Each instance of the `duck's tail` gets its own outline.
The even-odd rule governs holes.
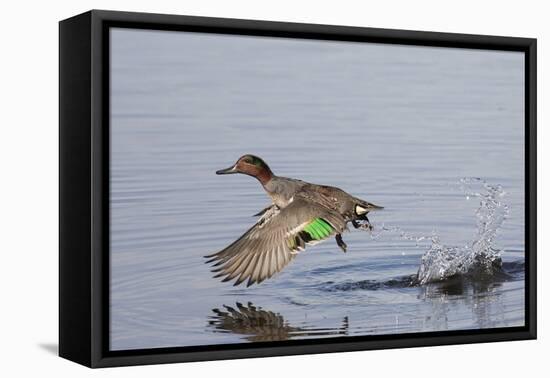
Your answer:
[[[359,216],[364,215],[370,212],[370,211],[374,211],[383,209],[384,207],[377,205],[371,203],[363,200],[358,199],[357,203],[355,205],[354,210],[355,214]]]

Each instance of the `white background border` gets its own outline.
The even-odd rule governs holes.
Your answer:
[[[548,102],[549,77],[544,67],[549,67],[550,32],[549,13],[544,1],[407,1],[370,1],[230,0],[128,1],[8,1],[2,5],[0,90],[2,95],[0,111],[1,237],[0,291],[1,295],[0,331],[0,375],[4,377],[33,376],[80,377],[88,376],[145,377],[156,375],[167,377],[245,377],[249,375],[260,377],[292,377],[302,375],[333,378],[338,375],[369,377],[462,377],[466,375],[508,377],[541,376],[548,366],[549,332],[544,317],[548,312],[548,302],[542,300],[549,283],[550,269],[544,252],[549,248],[547,236],[549,205],[544,192],[550,178],[542,173],[550,154],[550,149],[542,147],[550,143],[545,123],[544,104]],[[538,231],[538,272],[539,340],[468,345],[238,360],[91,370],[57,357],[58,187],[58,21],[94,8],[103,9],[283,21],[526,37],[538,38]]]

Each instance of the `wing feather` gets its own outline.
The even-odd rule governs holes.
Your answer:
[[[219,252],[205,257],[209,259],[206,263],[213,263],[213,272],[217,273],[215,277],[224,277],[222,281],[226,282],[237,278],[234,284],[238,285],[248,279],[247,286],[261,282],[279,272],[294,259],[297,253],[303,250],[306,246],[320,242],[337,233],[341,233],[345,228],[345,219],[337,213],[321,205],[314,204],[302,198],[298,198],[282,210],[274,206],[267,209],[258,222],[244,233],[241,237]]]
[[[256,263],[261,254],[257,253],[256,254],[252,254],[252,257],[248,263],[246,268],[241,275],[242,277],[242,281],[243,281],[250,277],[256,265]],[[239,279],[240,281],[240,276]]]
[[[255,265],[250,276],[247,286],[249,286],[255,282],[258,282],[260,279],[260,273],[262,269],[265,259],[266,253],[264,252],[258,254],[258,260]]]

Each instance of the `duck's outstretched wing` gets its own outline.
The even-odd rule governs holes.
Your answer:
[[[262,216],[268,212],[269,211],[271,211],[278,206],[274,205],[276,204],[270,204],[259,212],[253,215],[254,217],[258,216]]]
[[[247,287],[254,283],[259,283],[280,271],[294,258],[296,254],[305,249],[306,245],[317,243],[344,231],[346,222],[342,216],[322,206],[314,204],[298,197],[282,210],[274,207],[267,210],[254,226],[233,243],[221,251],[205,257],[210,259],[206,263],[215,263],[212,271],[218,273],[213,277],[224,277],[224,282],[236,279],[234,284],[238,285],[248,278]]]

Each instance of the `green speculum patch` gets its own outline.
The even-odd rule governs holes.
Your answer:
[[[304,227],[304,231],[310,235],[312,239],[316,240],[320,240],[325,238],[329,236],[332,232],[332,226],[322,218],[315,218],[314,220]]]

